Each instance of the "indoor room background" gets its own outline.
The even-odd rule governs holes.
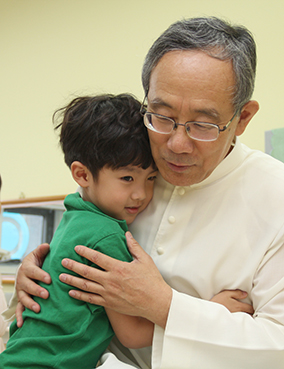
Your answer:
[[[0,159],[0,171],[3,182],[1,200],[46,196],[63,195],[76,190],[77,186],[64,162],[57,135],[53,130],[52,121],[52,113],[78,95],[105,93],[132,93],[142,100],[143,94],[140,75],[143,61],[147,51],[151,44],[171,23],[182,18],[201,16],[216,16],[247,26],[254,35],[257,44],[258,62],[255,92],[253,98],[259,101],[261,108],[241,138],[242,142],[253,148],[264,151],[265,131],[283,127],[284,73],[283,68],[284,46],[283,42],[284,28],[284,2],[279,0],[142,0],[0,0],[0,47],[1,51],[0,66],[0,122],[1,126]]]

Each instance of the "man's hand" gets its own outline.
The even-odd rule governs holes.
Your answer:
[[[16,280],[16,288],[18,300],[19,301],[16,312],[17,323],[18,327],[22,326],[23,322],[22,317],[22,313],[25,307],[36,312],[40,312],[40,306],[33,300],[31,296],[37,296],[46,299],[48,298],[48,291],[40,286],[34,281],[40,281],[47,284],[51,284],[51,279],[48,273],[47,273],[41,269],[44,260],[49,251],[49,244],[42,244],[24,258],[23,262],[19,269]]]
[[[247,303],[240,301],[244,299],[248,296],[247,292],[237,289],[235,290],[224,290],[219,293],[213,297],[210,301],[212,301],[223,305],[231,312],[243,312],[248,314],[253,315],[254,311],[253,306]]]
[[[103,306],[114,310],[122,314],[138,316],[143,317],[164,328],[166,324],[167,318],[172,296],[172,292],[171,287],[166,284],[159,272],[152,259],[133,238],[130,232],[126,232],[126,237],[129,250],[132,255],[134,260],[130,263],[119,261],[108,256],[83,246],[76,246],[76,252],[102,268],[103,270],[96,269],[69,259],[64,259],[61,264],[68,269],[73,271],[85,278],[85,279],[65,274],[60,275],[61,281],[86,292],[75,290],[69,292],[70,296],[86,302]]]

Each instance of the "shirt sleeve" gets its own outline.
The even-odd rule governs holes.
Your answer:
[[[125,234],[114,233],[110,234],[105,237],[101,239],[95,244],[93,248],[98,251],[103,253],[113,258],[123,261],[129,262],[133,260],[131,255],[127,248],[126,239],[124,235]],[[94,263],[93,266],[95,266]]]
[[[284,255],[283,234],[269,250],[260,263],[252,280],[252,288],[250,295],[255,310],[254,317],[244,313],[231,313],[222,305],[190,296],[174,290],[166,328],[155,327],[153,346],[153,368],[163,367],[163,369],[176,368],[228,369],[265,369],[269,368],[280,369],[284,368],[284,270],[283,265]]]

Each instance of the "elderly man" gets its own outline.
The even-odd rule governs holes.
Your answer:
[[[152,152],[160,173],[153,200],[145,211],[137,218],[131,230],[136,240],[128,237],[129,247],[135,260],[127,265],[81,246],[76,251],[99,265],[103,270],[89,268],[70,260],[62,261],[66,268],[75,271],[84,278],[62,275],[61,280],[86,292],[71,290],[69,294],[75,298],[112,308],[122,313],[142,316],[155,323],[152,353],[150,348],[127,351],[114,343],[111,348],[114,353],[106,353],[102,359],[102,368],[143,368],[246,369],[284,368],[284,216],[284,164],[262,153],[252,150],[241,144],[238,138],[244,131],[259,107],[256,101],[251,100],[254,86],[256,63],[255,43],[250,33],[244,27],[234,27],[217,18],[195,18],[178,22],[169,27],[155,42],[147,54],[142,75],[147,111],[143,119],[148,129]],[[21,303],[37,311],[40,307],[30,299],[28,294],[47,296],[46,291],[32,282],[28,278],[50,281],[48,275],[35,266],[47,250],[42,246],[26,259],[19,273],[18,294]],[[209,301],[214,294],[226,289],[239,289],[248,293],[245,301],[253,305],[254,316],[244,313],[231,313],[223,306]],[[240,292],[239,300],[246,297]],[[18,313],[18,322],[22,323]]]

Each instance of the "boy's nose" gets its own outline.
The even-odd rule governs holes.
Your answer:
[[[135,200],[139,200],[141,201],[145,199],[146,197],[146,192],[144,188],[140,187],[138,188],[134,191],[133,191],[132,195],[132,199]]]

